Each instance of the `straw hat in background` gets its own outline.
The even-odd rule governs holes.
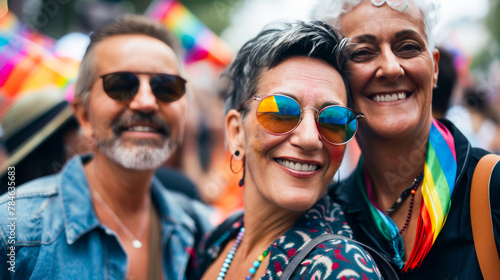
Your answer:
[[[69,104],[63,97],[58,88],[47,88],[40,91],[25,94],[15,101],[3,117],[2,121],[3,133],[2,140],[10,156],[8,162],[0,167],[0,175],[4,174],[8,166],[15,166],[25,158],[70,120],[76,122],[73,112]],[[49,153],[52,151],[45,151]]]

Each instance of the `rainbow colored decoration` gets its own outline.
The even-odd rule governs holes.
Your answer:
[[[400,235],[398,234],[399,230],[396,224],[377,205],[373,193],[372,186],[367,173],[364,169],[364,180],[361,176],[361,172],[357,172],[358,186],[366,185],[363,191],[363,198],[369,206],[370,212],[376,227],[382,237],[394,247],[394,254],[391,261],[404,271],[410,270],[420,266],[421,263],[431,248],[445,223],[451,204],[451,198],[455,185],[455,180],[457,169],[457,162],[454,141],[453,137],[448,129],[441,123],[437,120],[433,119],[430,131],[424,168],[424,175],[422,183],[422,198],[417,226],[416,240],[405,265],[403,261],[404,252],[403,241]],[[359,163],[358,170],[363,170],[363,161],[361,157]]]
[[[187,52],[185,58],[187,64],[207,59],[217,65],[225,67],[230,63],[233,55],[232,50],[220,39],[202,23],[184,6],[179,2],[175,0],[162,0],[153,3],[150,7],[148,16],[164,24],[182,43]]]
[[[72,83],[77,75],[79,62],[68,58],[60,57],[52,52],[56,40],[45,35],[32,31],[18,20],[12,13],[8,12],[0,20],[0,91],[4,104],[13,102],[19,97],[24,94],[42,89],[48,86],[53,86],[60,88],[68,101],[72,100]],[[230,48],[212,32],[207,28],[190,12],[178,1],[168,0],[162,0],[153,3],[149,10],[152,11],[148,16],[164,24],[182,43],[186,50],[185,63],[191,63],[203,60],[220,67],[225,67],[230,63],[233,54]]]
[[[450,132],[445,126],[435,119],[433,119],[429,136],[429,140],[424,171],[424,179],[422,187],[422,196],[421,209],[417,227],[417,237],[406,265],[403,270],[413,269],[419,266],[431,248],[445,223],[449,211],[451,206],[451,198],[455,185],[455,181],[457,169],[457,160],[454,141],[453,137]]]
[[[18,21],[12,13],[8,13],[0,19],[0,93],[8,100],[13,101],[25,93],[42,89],[50,85],[60,88],[64,88],[76,77],[78,69],[78,62],[57,57],[50,51],[55,42],[47,36],[32,31]]]

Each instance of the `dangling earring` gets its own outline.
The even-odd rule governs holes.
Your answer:
[[[242,187],[244,185],[245,173],[245,155],[243,158],[242,170],[243,168],[243,175],[239,182],[239,187]]]
[[[239,150],[236,150],[234,154],[231,155],[230,162],[230,168],[233,173],[235,174],[239,173],[243,168],[243,176],[241,180],[240,180],[238,184],[240,187],[243,186],[244,182],[245,172],[244,168],[245,162],[245,155],[242,160],[242,165],[240,169],[236,171],[233,169],[233,165],[232,163],[235,156],[239,156],[240,154]]]
[[[236,156],[236,157],[240,155],[240,154],[239,150],[236,150],[234,154],[231,155],[230,162],[230,167],[231,171],[235,174],[239,173],[243,168],[243,164],[242,166],[239,170],[235,171],[234,171],[232,162],[233,162],[234,157]]]

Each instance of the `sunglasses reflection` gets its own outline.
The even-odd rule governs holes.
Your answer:
[[[252,100],[260,101],[257,111],[257,120],[263,129],[272,134],[280,134],[282,135],[290,133],[298,126],[301,120],[303,111],[297,101],[287,96],[274,94],[263,98],[257,97]],[[344,144],[350,141],[353,137],[357,129],[357,118],[363,115],[357,115],[348,108],[336,105],[331,105],[325,107],[320,110],[313,108],[308,108],[318,111],[317,126],[319,132],[326,141],[335,145]]]

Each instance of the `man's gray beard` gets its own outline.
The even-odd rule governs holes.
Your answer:
[[[125,147],[121,139],[116,137],[110,140],[97,140],[96,146],[102,153],[115,162],[126,168],[140,171],[153,170],[159,167],[170,157],[177,147],[179,145],[169,138],[162,141],[162,146],[158,146],[151,143],[135,143],[129,147]]]

